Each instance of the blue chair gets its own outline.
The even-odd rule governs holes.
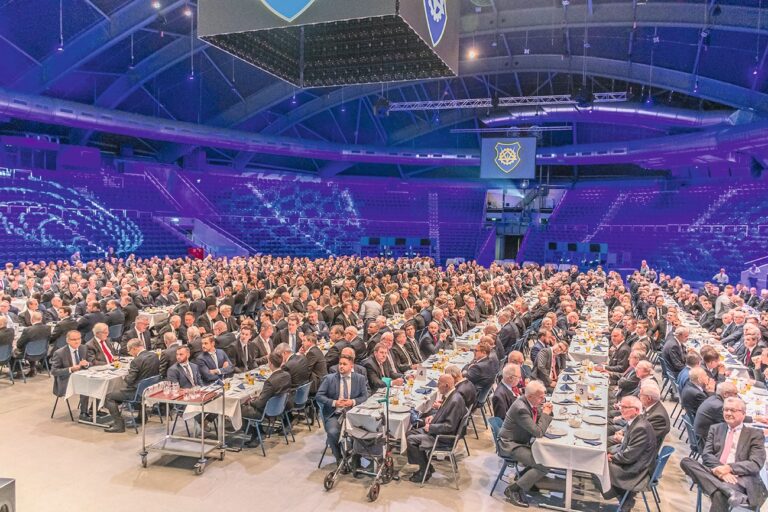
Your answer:
[[[126,409],[129,411],[133,428],[138,435],[138,422],[135,413],[137,409],[144,414],[147,412],[141,410],[142,404],[142,396],[145,390],[149,387],[160,382],[160,376],[158,375],[143,379],[138,384],[133,400],[124,402],[121,405],[121,411]],[[162,416],[159,409],[159,404],[155,404],[154,408],[162,420]]]
[[[502,419],[494,416],[488,419],[488,423],[490,426],[496,453],[502,459],[503,463],[499,473],[498,474],[491,489],[490,494],[492,496],[499,481],[502,479],[508,467],[514,468],[517,475],[519,478],[519,469],[516,461],[510,458],[499,455],[498,438],[503,423]]]
[[[12,344],[0,346],[0,373],[2,373],[2,369],[7,366],[8,368],[8,375],[11,385],[15,383],[13,376],[13,369],[11,365],[12,351]]]
[[[26,376],[23,372],[22,361],[25,360],[29,361],[31,365],[35,365],[38,361],[42,361],[49,377],[51,376],[47,358],[48,346],[48,338],[42,338],[44,339],[33,340],[26,344],[23,356],[15,361],[15,370],[21,372],[24,383],[26,383]]]
[[[308,413],[308,409],[313,409],[313,404],[309,399],[309,395],[311,383],[307,382],[296,389],[293,406],[289,412],[300,414],[304,415],[307,424],[310,431],[312,422]]]
[[[694,428],[694,418],[690,413],[686,413],[683,417],[684,426],[688,436],[688,443],[691,450],[689,457],[694,459],[698,459],[700,455],[699,449],[701,445],[701,441]]]
[[[246,418],[246,428],[245,433],[247,437],[251,428],[255,428],[262,452],[264,457],[266,457],[264,445],[264,440],[261,430],[261,425],[267,422],[267,427],[271,429],[273,427],[275,419],[280,418],[286,444],[289,444],[287,434],[290,430],[290,423],[287,419],[286,408],[288,393],[283,393],[269,399],[262,414],[261,418]]]
[[[703,494],[701,486],[697,486],[697,496],[695,512],[702,512],[702,505],[703,499],[702,501]],[[745,507],[738,507],[732,510],[732,512],[741,512],[745,511],[754,512],[760,512],[762,504],[752,509]]]
[[[53,351],[57,350],[65,346],[66,344],[66,333],[62,333],[55,341]]]
[[[484,423],[487,430],[488,426],[487,417],[484,408],[489,396],[492,389],[492,385],[484,389],[482,389],[478,395],[476,403],[470,412],[470,416],[469,421],[473,428],[476,438],[479,439],[478,432],[473,418],[474,412],[480,408]]]
[[[123,324],[117,324],[109,327],[109,339],[113,342],[119,342],[123,332]]]
[[[676,449],[671,446],[663,446],[658,456],[654,470],[649,477],[647,483],[640,488],[637,489],[633,492],[640,492],[642,498],[647,512],[651,511],[645,495],[646,492],[651,492],[659,512],[661,512],[660,507],[660,498],[657,488],[661,479],[664,469],[669,459]],[[628,497],[630,491],[627,491],[622,497],[617,510],[621,510],[621,508]]]

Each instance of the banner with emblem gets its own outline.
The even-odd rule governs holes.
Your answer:
[[[536,138],[522,138],[506,139],[488,138],[483,140],[481,158],[481,178],[492,179],[535,179],[536,149]]]

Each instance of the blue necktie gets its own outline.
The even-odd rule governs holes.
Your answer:
[[[73,351],[75,363],[76,365],[80,363],[80,358],[78,349]]]
[[[349,398],[349,390],[348,386],[347,377],[342,377],[342,382],[343,394],[342,399],[344,399],[345,400]]]

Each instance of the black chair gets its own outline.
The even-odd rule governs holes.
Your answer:
[[[53,351],[57,350],[65,346],[66,344],[66,333],[62,333],[54,342]]]
[[[499,453],[498,440],[499,433],[503,424],[503,419],[494,416],[488,419],[492,434],[496,453],[503,461],[501,468],[496,478],[489,494],[492,496],[499,481],[502,480],[507,468],[514,468],[517,477],[519,478],[520,474],[518,465],[516,461],[508,457],[504,457]]]
[[[433,460],[437,457],[447,458],[451,464],[452,474],[456,489],[459,490],[458,473],[458,467],[455,454],[459,441],[463,439],[466,433],[468,423],[472,412],[468,412],[463,418],[460,423],[456,434],[450,435],[441,434],[436,436],[428,457],[427,467],[429,467]],[[422,488],[425,483],[427,472],[425,472],[420,485]],[[450,447],[446,446],[445,442],[450,442]]]
[[[49,377],[51,376],[47,358],[48,350],[48,338],[42,338],[44,339],[32,340],[26,345],[23,356],[15,361],[15,370],[21,372],[24,383],[26,383],[26,376],[23,372],[22,361],[27,360],[33,367],[38,361],[42,361]]]

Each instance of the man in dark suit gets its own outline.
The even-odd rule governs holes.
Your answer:
[[[315,334],[305,334],[302,344],[301,354],[305,356],[310,372],[310,395],[315,396],[320,383],[327,373],[327,366],[325,358],[322,352],[317,346],[317,338]]]
[[[482,341],[475,346],[475,356],[474,360],[466,365],[462,372],[467,380],[471,381],[475,386],[479,397],[485,392],[491,388],[498,370],[489,356],[490,352],[490,347]]]
[[[394,385],[401,385],[403,381],[403,375],[398,373],[396,369],[392,367],[388,359],[388,349],[385,343],[381,342],[374,347],[373,354],[363,362],[363,366],[366,368],[370,389],[374,392],[386,386],[382,379],[385,377],[391,378]]]
[[[97,323],[92,329],[93,337],[86,345],[86,355],[88,363],[92,366],[98,366],[110,364],[114,361],[117,356],[114,351],[113,347],[108,337],[109,333],[109,329],[105,323]]]
[[[160,353],[160,361],[159,372],[162,379],[166,379],[169,368],[177,362],[176,353],[182,345],[173,332],[166,332],[162,337],[164,343],[166,348]]]
[[[119,325],[125,325],[125,315],[122,310],[118,306],[117,300],[109,300],[106,304],[106,315],[105,322],[108,326]]]
[[[396,372],[403,374],[410,370],[418,368],[419,362],[414,359],[408,346],[405,332],[402,330],[397,330],[393,332],[394,343],[390,351],[390,354],[395,365]]]
[[[123,313],[125,318],[124,325],[124,330],[127,330],[133,327],[135,321],[139,314],[139,310],[133,302],[131,297],[125,294],[120,300],[121,309]]]
[[[418,340],[415,339],[416,327],[414,324],[406,324],[404,328],[406,337],[405,347],[409,352],[412,359],[417,365],[424,361],[424,357],[421,353]]]
[[[497,343],[501,344],[505,353],[509,353],[512,349],[520,337],[521,334],[516,325],[511,320],[511,314],[507,311],[503,311],[499,316],[499,322],[501,326],[497,338]]]
[[[676,380],[679,373],[685,366],[685,356],[686,352],[685,343],[688,337],[689,331],[687,327],[679,327],[673,337],[664,343],[662,350],[662,357],[668,370]]]
[[[278,332],[274,341],[275,346],[284,343],[288,345],[292,352],[297,353],[301,345],[301,341],[298,326],[299,325],[298,316],[294,314],[290,314],[288,317],[288,327]]]
[[[506,416],[507,411],[518,397],[516,392],[519,388],[519,384],[522,378],[522,371],[520,367],[513,363],[508,363],[502,370],[502,377],[501,381],[495,390],[491,400],[493,415],[503,420]]]
[[[333,345],[326,351],[325,358],[327,367],[333,366],[337,364],[342,349],[350,345],[350,343],[345,340],[345,333],[343,328],[339,325],[333,325],[329,332],[329,340]]]
[[[618,328],[614,328],[611,332],[611,341],[612,345],[609,358],[608,363],[603,367],[605,371],[619,374],[623,374],[627,369],[629,365],[629,357],[631,350],[631,346],[626,342],[622,329]]]
[[[531,378],[541,380],[544,384],[550,394],[556,385],[559,373],[563,367],[563,361],[561,356],[567,352],[567,344],[564,342],[559,342],[550,347],[544,347],[538,352],[532,372]]]
[[[235,344],[235,357],[233,360],[235,367],[235,373],[242,373],[253,369],[257,367],[256,361],[260,353],[257,345],[252,339],[252,330],[250,326],[246,325],[240,329],[237,340]]]
[[[234,366],[229,358],[223,350],[215,348],[215,337],[211,334],[206,334],[202,336],[202,351],[197,357],[195,361],[200,370],[202,378],[204,384],[208,384],[220,382],[234,373]]]
[[[630,512],[635,504],[634,495],[636,490],[653,470],[657,452],[657,438],[653,428],[647,420],[641,413],[642,403],[638,397],[630,396],[622,398],[619,406],[623,420],[627,423],[621,443],[614,448],[608,455],[610,480],[612,487],[606,497],[611,496],[621,497],[629,490],[629,495],[621,508],[621,512]]]
[[[154,349],[149,330],[149,317],[145,315],[139,315],[136,319],[133,328],[125,332],[122,337],[121,346],[121,352],[123,355],[127,355],[127,342],[132,339],[138,339],[143,343],[145,350],[150,350]]]
[[[110,433],[119,433],[125,431],[125,424],[119,409],[119,404],[126,401],[134,399],[138,385],[142,380],[154,376],[159,375],[159,359],[155,353],[144,349],[143,343],[137,339],[132,339],[127,344],[128,354],[134,358],[131,362],[128,374],[124,379],[126,386],[123,390],[117,391],[107,394],[105,404],[113,420],[112,426],[104,431]]]
[[[439,327],[438,323],[433,321],[428,324],[427,330],[422,336],[419,343],[419,349],[425,358],[434,354],[441,350],[444,350],[450,347],[451,345],[447,340],[449,333],[447,331],[439,332]]]
[[[656,436],[657,451],[660,450],[666,436],[670,430],[670,418],[664,406],[660,401],[661,392],[657,383],[649,379],[643,382],[640,388],[638,397],[642,404],[645,418],[651,426]]]
[[[711,512],[724,512],[740,506],[747,506],[752,509],[758,509],[766,499],[766,488],[759,474],[766,460],[763,431],[745,427],[746,408],[745,403],[739,398],[732,397],[725,399],[723,409],[724,423],[715,424],[710,428],[700,462],[687,457],[681,461],[681,468],[692,480],[700,486],[704,494],[711,497]]]
[[[275,352],[279,354],[283,359],[283,363],[282,367],[291,375],[291,386],[293,391],[305,383],[310,382],[311,376],[310,368],[306,357],[299,353],[293,353],[287,344],[283,343],[275,346]],[[293,395],[289,399],[289,409],[293,404]]]
[[[689,373],[689,379],[685,386],[680,392],[680,403],[686,412],[695,417],[698,408],[715,389],[715,381],[709,378],[705,370],[700,367],[695,367]]]
[[[202,380],[198,365],[190,361],[190,351],[188,346],[183,345],[178,347],[175,352],[176,362],[168,368],[167,375],[167,380],[173,383],[178,383],[181,389],[188,389],[193,387],[202,385]]]
[[[316,395],[316,400],[321,409],[325,429],[327,437],[327,444],[330,448],[339,465],[342,459],[342,453],[339,445],[340,429],[340,418],[343,411],[362,403],[367,399],[368,395],[366,377],[352,371],[355,359],[343,354],[339,357],[338,372],[327,374],[321,382]]]
[[[53,391],[54,395],[61,398],[65,395],[70,375],[89,366],[85,356],[86,351],[85,347],[81,345],[81,334],[76,330],[70,330],[67,334],[67,345],[56,350],[53,354],[51,361],[51,373],[54,378]],[[79,404],[80,416],[80,420],[91,421],[88,413],[89,397],[81,394]]]
[[[239,323],[237,318],[232,315],[232,306],[226,304],[222,304],[219,311],[220,315],[220,321],[224,322],[226,326],[227,332],[232,333],[239,330]]]
[[[517,506],[525,508],[529,507],[527,495],[528,490],[548,474],[548,468],[535,462],[532,452],[532,444],[537,439],[543,437],[552,420],[552,403],[545,403],[546,389],[540,381],[533,380],[527,384],[524,395],[516,400],[508,409],[498,437],[499,455],[510,458],[529,468],[515,483],[509,485],[504,492],[509,502]]]
[[[49,342],[52,344],[56,342],[61,336],[65,336],[70,330],[77,329],[78,322],[70,317],[70,308],[64,307],[58,310],[60,320],[53,328]]]
[[[236,352],[237,338],[234,333],[228,332],[226,324],[222,321],[218,321],[214,323],[214,329],[213,331],[215,338],[216,347],[224,351],[230,359],[230,361],[235,361],[237,353]]]
[[[474,384],[468,380],[463,376],[460,368],[455,365],[448,365],[443,372],[453,377],[455,385],[454,388],[454,393],[457,393],[461,395],[464,401],[467,410],[471,410],[476,407],[478,400],[477,390]],[[439,406],[439,401],[436,401],[433,407]]]
[[[436,435],[458,435],[462,420],[468,412],[462,396],[454,391],[454,379],[449,375],[444,374],[439,377],[438,384],[439,393],[444,397],[440,406],[433,415],[427,416],[423,427],[412,430],[407,434],[407,452],[408,462],[412,464],[418,464],[419,470],[410,477],[411,482],[420,483],[424,480],[429,480],[434,470],[432,466],[428,466],[427,452],[432,449]],[[449,439],[447,443],[453,442]]]
[[[272,343],[273,327],[271,323],[267,322],[263,322],[260,327],[259,335],[253,340],[257,350],[257,352],[255,363],[256,366],[260,366],[268,363],[268,355],[274,350],[274,346]]]
[[[211,305],[212,306],[207,306],[205,314],[199,316],[196,321],[196,325],[200,327],[204,328],[206,333],[212,333],[214,324],[218,321],[220,321],[220,318],[217,306]]]
[[[265,382],[261,391],[258,397],[252,400],[247,404],[242,406],[242,415],[244,418],[261,419],[268,401],[273,397],[290,392],[291,388],[291,377],[289,373],[282,368],[282,357],[276,352],[272,352],[268,357],[269,367],[272,372]],[[260,428],[257,424],[249,440],[244,446],[252,448],[259,446],[258,428]]]
[[[88,305],[87,313],[78,320],[78,329],[85,338],[90,333],[91,333],[94,326],[98,323],[106,323],[106,316],[101,311],[100,304],[96,301],[90,301]]]
[[[697,411],[694,421],[694,429],[698,437],[700,451],[703,451],[710,428],[714,425],[724,421],[723,414],[724,401],[729,398],[734,397],[738,397],[738,391],[735,385],[729,381],[725,381],[718,384],[715,393],[702,402]],[[753,421],[764,423],[768,422],[768,417],[757,415],[753,418],[749,416],[745,416],[745,423],[750,423]]]
[[[26,347],[29,342],[44,339],[47,343],[51,335],[51,327],[42,323],[42,313],[38,311],[32,311],[30,315],[31,325],[25,328],[22,333],[17,342],[16,348],[13,353],[14,358],[18,359],[22,358]],[[36,374],[35,364],[31,364],[29,373],[26,375],[30,377]]]

